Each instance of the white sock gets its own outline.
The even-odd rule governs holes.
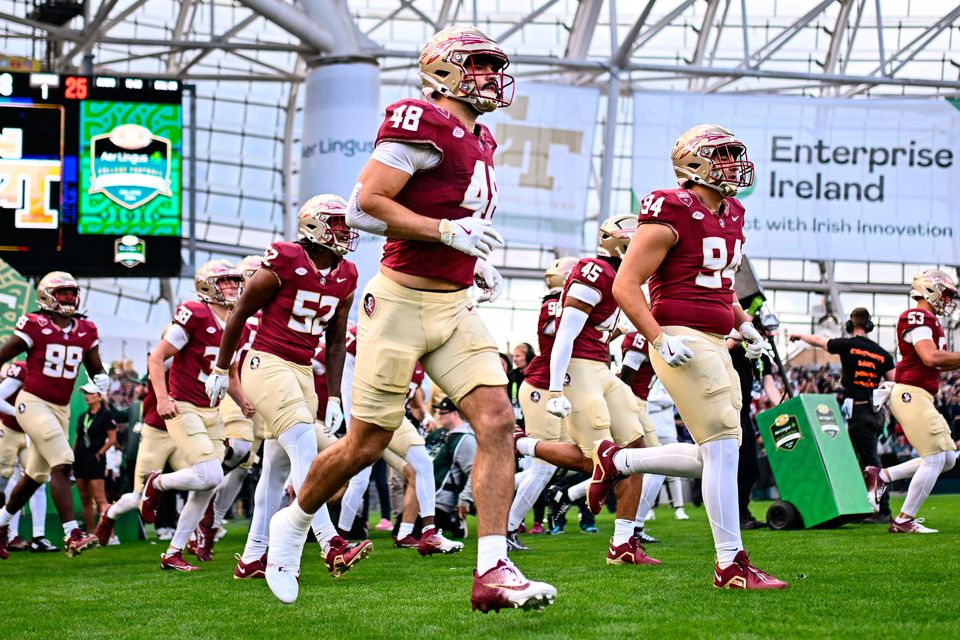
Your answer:
[[[399,541],[408,536],[412,535],[414,527],[414,523],[401,522],[398,532],[397,537]]]
[[[613,460],[616,467],[620,472],[628,475],[644,473],[696,478],[701,478],[703,471],[702,455],[697,445],[686,443],[677,443],[655,447],[622,449],[613,456]]]
[[[298,500],[294,500],[287,510],[288,518],[290,522],[298,532],[306,533],[312,523],[313,515],[304,511],[300,505]]]
[[[139,493],[131,492],[122,495],[108,510],[106,515],[111,519],[116,520],[125,513],[138,508],[142,495]]]
[[[223,470],[218,460],[214,459],[199,462],[188,468],[161,475],[154,480],[156,487],[164,491],[172,490],[189,491],[206,491],[214,489],[223,479]]]
[[[12,520],[14,514],[11,514],[7,509],[5,505],[4,507],[0,508],[0,526],[8,526]]]
[[[540,441],[539,439],[527,436],[519,439],[516,444],[516,450],[522,455],[534,457],[536,444]]]
[[[269,521],[279,509],[283,495],[284,483],[290,471],[289,458],[275,439],[267,439],[264,444],[261,474],[255,490],[254,509],[245,547],[241,558],[244,563],[249,563],[260,559],[266,551],[269,543]]]
[[[64,537],[68,537],[73,530],[78,528],[78,524],[76,520],[72,520],[64,523],[63,524]]]
[[[568,497],[571,502],[575,502],[585,497],[589,486],[592,480],[588,479],[568,488],[567,493]]]
[[[502,535],[487,535],[478,538],[478,554],[477,571],[478,575],[482,575],[496,566],[499,561],[507,558],[507,548],[506,537]]]
[[[664,482],[665,477],[657,474],[648,474],[643,477],[643,485],[637,511],[634,522],[635,527],[643,528],[646,515],[653,506]]]
[[[45,533],[45,529],[46,511],[47,503],[45,487],[41,485],[29,501],[32,519],[32,523],[33,537],[44,537]]]
[[[424,445],[410,446],[405,458],[406,462],[412,466],[415,473],[415,489],[418,502],[418,511],[421,518],[435,517],[435,508],[436,488],[432,461],[427,453]]]
[[[922,461],[922,457],[917,457],[900,464],[881,470],[880,476],[883,481],[888,483],[912,478],[920,468]]]
[[[218,486],[215,492],[214,505],[214,528],[220,528],[226,513],[236,500],[243,485],[244,480],[249,472],[249,470],[239,467],[231,469],[225,476],[223,480]]]
[[[943,469],[946,459],[945,451],[929,455],[921,456],[921,466],[911,481],[901,511],[911,517],[916,517],[923,503],[929,496]],[[903,521],[898,516],[897,521]]]
[[[722,570],[730,565],[739,551],[743,548],[740,533],[737,476],[739,449],[736,439],[726,438],[705,443],[699,447],[702,455],[703,465],[702,496],[714,538],[718,565]]]
[[[525,517],[548,484],[556,470],[555,466],[534,457],[531,467],[524,474],[516,493],[509,512],[508,531],[515,531],[523,522]]]
[[[352,529],[357,515],[362,505],[363,499],[369,485],[369,480],[372,473],[372,466],[363,469],[350,479],[346,490],[341,500],[340,513],[338,522],[341,529],[347,531]]]
[[[196,529],[204,515],[213,493],[213,489],[189,491],[187,500],[180,514],[174,535],[170,542],[168,553],[172,550],[182,550],[186,545],[191,535]]]
[[[312,517],[311,526],[317,540],[326,554],[329,549],[331,539],[338,535],[330,517],[327,505],[323,504]]]
[[[634,521],[623,519],[616,519],[612,545],[618,546],[628,541],[633,533],[634,525]]]

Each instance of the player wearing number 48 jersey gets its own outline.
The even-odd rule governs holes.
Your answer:
[[[31,442],[24,473],[0,513],[0,559],[7,559],[8,528],[14,516],[49,478],[52,496],[64,528],[66,552],[70,557],[96,544],[96,537],[82,532],[75,519],[70,478],[74,455],[67,438],[70,399],[81,363],[102,393],[106,393],[110,383],[101,363],[97,326],[79,314],[80,290],[75,278],[64,272],[52,272],[41,278],[36,294],[41,311],[20,316],[14,332],[0,348],[0,365],[26,351],[27,372],[22,388],[14,400],[18,423]]]
[[[231,353],[240,345],[246,320],[262,309],[258,331],[239,369],[243,391],[264,421],[265,436],[262,472],[256,489],[254,514],[245,547],[234,574],[236,578],[263,577],[283,569],[296,579],[299,567],[286,564],[279,567],[264,557],[268,546],[273,550],[269,521],[280,505],[286,479],[290,477],[297,494],[318,448],[314,422],[319,408],[311,363],[321,336],[325,335],[328,398],[325,423],[338,426],[342,420],[340,390],[345,352],[347,314],[352,304],[358,276],[355,265],[343,257],[356,247],[357,233],[346,227],[346,201],[335,195],[316,195],[304,203],[298,214],[298,242],[274,242],[266,251],[260,268],[253,275],[224,332],[217,367],[205,386],[212,403],[216,403],[228,387],[227,369]],[[336,578],[366,556],[372,548],[368,540],[352,546],[338,536],[325,508],[312,517],[313,530],[324,552],[328,571]]]
[[[698,446],[685,451],[675,444],[652,449],[622,449],[607,440],[594,449],[593,483],[588,491],[588,504],[596,512],[613,482],[627,474],[702,475],[703,497],[716,548],[715,587],[753,589],[783,588],[788,585],[751,565],[741,543],[737,485],[741,403],[739,380],[723,340],[736,326],[747,342],[747,357],[758,358],[766,346],[739,305],[733,289],[735,271],[740,267],[745,209],[734,197],[739,188],[753,184],[755,166],[747,159],[746,146],[729,131],[718,125],[697,125],[680,136],[672,151],[672,161],[681,189],[655,191],[642,199],[637,232],[614,284],[614,293],[624,312],[649,342],[649,355],[657,376],[675,401],[680,414]],[[652,306],[648,304],[640,288],[648,281]]]
[[[418,62],[425,100],[404,100],[390,105],[379,130],[373,155],[362,170],[351,198],[347,219],[352,227],[388,237],[380,269],[362,293],[351,421],[347,436],[318,456],[296,502],[272,518],[270,560],[285,570],[267,576],[273,594],[287,603],[296,600],[299,587],[292,569],[298,566],[310,519],[347,479],[378,458],[403,420],[405,395],[417,360],[430,378],[451,397],[477,432],[478,448],[473,474],[478,500],[478,562],[471,599],[473,608],[485,611],[507,607],[542,608],[554,600],[556,591],[549,585],[527,581],[506,557],[505,527],[513,480],[510,442],[515,417],[505,389],[507,381],[494,342],[469,300],[469,287],[477,282],[483,291],[480,302],[498,297],[503,279],[485,259],[504,241],[489,225],[498,201],[492,160],[497,146],[489,130],[477,121],[480,115],[511,103],[513,78],[503,73],[510,60],[496,42],[476,27],[452,26],[434,35],[423,49]]]

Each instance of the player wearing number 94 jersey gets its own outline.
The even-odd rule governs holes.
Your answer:
[[[51,482],[51,493],[64,527],[66,551],[70,557],[96,544],[96,537],[82,532],[74,517],[70,477],[74,455],[67,438],[70,397],[82,363],[102,393],[106,393],[110,384],[100,360],[97,327],[78,313],[80,302],[80,289],[75,279],[66,272],[52,272],[41,278],[36,294],[41,311],[23,315],[17,322],[15,331],[0,348],[0,365],[21,353],[27,352],[27,373],[22,388],[14,400],[18,423],[31,441],[25,471],[0,513],[0,559],[6,559],[8,528],[13,517],[49,478]]]
[[[740,265],[745,212],[742,204],[733,197],[740,188],[753,184],[755,166],[747,158],[746,146],[727,129],[713,124],[696,126],[681,135],[670,155],[681,189],[655,191],[642,199],[637,232],[614,284],[614,293],[622,309],[650,344],[649,355],[656,374],[667,389],[698,446],[687,454],[678,452],[664,465],[666,448],[621,450],[610,441],[600,443],[594,452],[593,482],[587,494],[592,509],[600,502],[611,484],[623,474],[702,475],[703,497],[716,548],[715,587],[754,589],[783,588],[788,585],[751,565],[740,538],[737,490],[741,403],[739,382],[723,338],[737,326],[748,344],[747,357],[758,358],[766,346],[739,305],[733,289],[735,272]],[[640,288],[649,279],[650,306]]]

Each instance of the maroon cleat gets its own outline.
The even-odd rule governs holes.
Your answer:
[[[484,613],[505,608],[521,608],[527,610],[543,610],[555,601],[557,593],[554,587],[546,583],[529,581],[522,574],[509,560],[501,559],[497,565],[487,571],[481,576],[476,571],[471,597],[472,610],[479,610]]]
[[[617,481],[623,477],[616,468],[613,461],[613,455],[622,449],[609,440],[602,440],[592,452],[591,456],[594,466],[591,481],[586,495],[587,506],[594,515],[599,513],[609,493]]]
[[[100,520],[94,533],[100,546],[107,546],[112,535],[113,535],[115,522],[112,518],[108,517],[106,510],[101,516]]]
[[[145,482],[142,503],[141,501],[140,510],[141,518],[145,524],[151,524],[155,522],[160,498],[162,495],[163,491],[155,485],[155,479],[161,475],[159,471],[153,471],[148,476]]]
[[[212,559],[215,530],[213,528],[204,526],[202,522],[194,533],[195,539],[188,542],[188,552],[196,556],[200,562],[210,562]]]
[[[902,521],[892,520],[888,529],[888,533],[900,533],[927,534],[938,533],[938,530],[927,527],[922,524],[924,520],[923,518],[912,518]]]
[[[373,549],[372,543],[368,540],[352,543],[347,541],[339,536],[334,536],[330,541],[330,546],[325,557],[325,563],[331,576],[337,578],[352,569],[354,565],[371,553]]]
[[[445,538],[440,530],[433,528],[422,534],[418,547],[418,551],[421,556],[425,556],[435,554],[449,554],[456,553],[462,550],[464,546],[462,542],[454,541]]]
[[[863,474],[867,487],[868,497],[874,513],[879,513],[880,501],[887,488],[887,483],[882,480],[880,473],[882,469],[876,466],[868,466],[864,468]]]
[[[742,550],[736,555],[733,563],[723,570],[716,565],[713,587],[723,589],[784,589],[788,587],[787,583],[767,574],[751,564],[746,551]]]
[[[410,534],[401,539],[394,537],[394,546],[397,548],[410,548],[417,549],[419,546],[420,540],[413,535],[414,534]]]
[[[9,552],[7,548],[7,543],[9,532],[9,525],[0,526],[0,560],[6,560],[9,556]]]
[[[627,542],[614,546],[612,538],[611,540],[606,559],[607,564],[660,565],[661,561],[651,557],[645,553],[645,549],[636,537],[631,536]]]
[[[265,574],[267,562],[267,554],[265,554],[259,559],[249,563],[243,563],[241,554],[235,554],[237,564],[233,576],[235,580],[254,579],[265,579]]]
[[[161,560],[160,565],[162,570],[174,570],[184,572],[200,571],[199,567],[192,565],[185,560],[182,555],[182,551],[177,551],[172,554],[161,554]]]
[[[71,558],[82,553],[85,550],[93,547],[97,545],[97,536],[85,533],[80,528],[74,528],[64,540],[66,555]]]
[[[30,542],[24,539],[17,535],[14,539],[8,542],[7,547],[9,551],[25,551],[30,549]]]

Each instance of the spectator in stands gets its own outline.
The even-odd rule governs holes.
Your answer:
[[[842,411],[848,422],[848,433],[861,468],[880,465],[878,443],[886,421],[885,412],[873,410],[872,394],[884,379],[892,381],[895,363],[891,355],[867,336],[875,327],[866,308],[858,307],[852,311],[846,323],[846,330],[850,337],[827,340],[824,336],[801,334],[789,335],[791,341],[801,341],[840,356],[842,372],[841,383],[843,391]],[[864,520],[866,524],[888,524],[891,519],[888,494],[881,499],[879,513]]]
[[[470,478],[477,447],[476,435],[470,425],[463,420],[455,404],[448,398],[444,398],[437,408],[437,418],[446,433],[446,440],[434,458],[434,471],[437,490],[436,499],[436,528],[445,530],[451,538],[466,538],[466,515],[474,510]]]
[[[74,443],[74,474],[80,495],[86,529],[92,531],[97,525],[96,512],[103,513],[110,506],[105,493],[105,468],[107,451],[116,444],[116,425],[96,385],[91,382],[80,387],[89,410],[78,417],[76,425],[76,439]]]

